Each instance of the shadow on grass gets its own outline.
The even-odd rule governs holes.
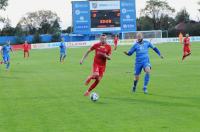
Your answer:
[[[0,78],[6,79],[10,79],[15,80],[21,79],[21,77],[11,76],[0,76]]]
[[[186,97],[174,96],[166,95],[152,94],[151,93],[152,96],[159,97],[172,99],[185,100],[198,100],[199,101],[200,100],[200,96],[196,97],[188,97],[190,96]]]
[[[200,108],[200,105],[197,104],[197,105],[186,103],[181,103],[185,101],[183,99],[182,102],[174,101],[173,102],[169,99],[168,101],[157,100],[159,99],[153,100],[152,98],[150,99],[135,99],[132,97],[104,97],[104,99],[111,100],[112,100],[113,103],[113,100],[120,105],[120,101],[121,102],[125,103],[123,102],[134,104],[143,103],[141,104],[154,105],[165,106],[180,107],[191,107]],[[155,95],[150,95],[153,96]]]

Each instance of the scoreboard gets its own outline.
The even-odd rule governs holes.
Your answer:
[[[72,3],[72,7],[73,23],[74,33],[81,34],[93,34],[97,33],[98,34],[103,32],[114,33],[136,31],[136,17],[135,4],[135,0],[126,0],[118,1],[120,0],[111,1],[113,0],[104,1],[100,0],[102,1],[73,1]]]
[[[107,28],[116,27],[120,27],[120,10],[102,10],[104,11],[97,10],[93,10],[95,11],[91,11],[91,28]]]

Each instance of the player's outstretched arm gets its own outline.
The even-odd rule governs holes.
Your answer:
[[[123,53],[128,56],[128,52],[126,51],[123,52]]]
[[[164,58],[161,54],[161,53],[158,48],[154,47],[153,50],[159,55],[161,59],[165,59]]]
[[[136,51],[135,44],[134,44],[128,52],[126,51],[123,52],[125,55],[130,56]]]
[[[84,61],[87,57],[91,51],[92,50],[88,50],[84,55],[80,62],[80,65],[82,65]]]

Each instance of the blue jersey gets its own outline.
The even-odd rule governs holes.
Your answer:
[[[4,45],[2,48],[3,56],[8,56],[10,52],[11,48],[11,46],[9,45]]]
[[[136,52],[136,61],[135,59],[136,64],[146,63],[149,62],[149,56],[148,49],[150,48],[154,49],[156,47],[148,41],[143,40],[140,44],[140,42],[136,42],[132,47],[128,53],[129,57],[130,56],[135,52]]]
[[[61,42],[59,48],[60,46],[60,51],[61,53],[65,53],[66,51],[66,47],[65,42]]]

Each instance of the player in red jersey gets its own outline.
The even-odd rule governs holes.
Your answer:
[[[85,93],[84,96],[89,96],[90,92],[97,86],[102,78],[106,68],[106,62],[107,60],[111,60],[111,47],[106,41],[107,36],[103,34],[100,38],[100,42],[93,45],[85,54],[81,60],[80,63],[82,65],[84,61],[87,57],[92,51],[95,51],[95,55],[93,65],[93,69],[92,73],[87,79],[85,83],[85,85],[87,85],[89,84],[91,80],[95,80],[94,82]]]
[[[24,54],[24,58],[29,58],[29,45],[27,41],[25,41],[25,43],[23,45]]]
[[[114,50],[116,50],[118,45],[118,40],[119,40],[117,35],[115,35],[114,40]]]
[[[191,51],[190,47],[191,47],[190,41],[189,34],[186,34],[186,38],[185,36],[183,43],[184,44],[183,49],[183,53],[182,62],[187,56],[191,55]]]

